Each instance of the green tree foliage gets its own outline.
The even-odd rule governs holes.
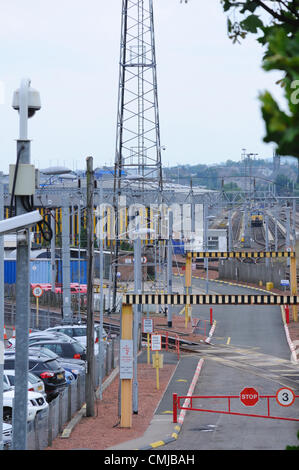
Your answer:
[[[228,34],[233,42],[239,42],[249,34],[255,34],[258,42],[264,47],[264,53],[262,66],[265,71],[282,71],[282,77],[277,84],[284,88],[284,95],[286,102],[286,110],[282,109],[270,92],[266,91],[260,94],[261,109],[266,128],[266,134],[264,138],[265,143],[273,142],[277,144],[277,153],[284,156],[293,156],[299,159],[299,0],[245,0],[241,1],[233,0],[220,0],[225,11],[228,15]]]
[[[275,180],[276,187],[276,191],[279,196],[287,195],[289,194],[292,187],[292,181],[286,176],[281,174],[277,176]]]

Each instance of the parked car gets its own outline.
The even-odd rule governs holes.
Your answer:
[[[44,354],[40,354],[38,357],[29,355],[29,371],[36,375],[43,380],[47,397],[48,402],[57,397],[59,394],[67,385],[65,378],[65,371],[58,362],[54,359],[50,358]],[[4,369],[15,369],[15,356],[10,353],[4,353]]]
[[[67,370],[65,370],[65,376],[66,382],[68,385],[72,383],[75,379],[74,375],[69,371]]]
[[[67,359],[71,358],[86,361],[86,351],[84,347],[79,343],[75,340],[68,338],[67,340],[61,339],[48,339],[40,337],[41,338],[36,338],[35,342],[31,342],[30,346],[42,345],[51,350],[55,353],[62,358]]]
[[[62,325],[49,328],[44,331],[53,332],[54,331],[65,334],[75,339],[81,343],[85,348],[87,343],[87,325],[82,324],[78,325]],[[94,330],[95,343],[98,343],[98,339],[100,335],[100,327],[96,324]],[[106,341],[108,336],[105,330],[103,328],[103,340]]]
[[[38,413],[48,408],[48,404],[46,400],[42,394],[28,391],[28,396],[27,419],[29,421],[33,421]],[[10,424],[12,422],[12,418],[14,399],[14,393],[15,395],[14,387],[7,386],[6,382],[3,382],[3,421]]]
[[[75,378],[79,375],[85,373],[86,365],[85,361],[82,360],[69,358],[67,359],[62,358],[42,344],[38,344],[33,347],[31,346],[29,349],[29,353],[33,355],[38,355],[41,353],[45,354],[51,358],[56,359],[65,370],[72,373]]]
[[[30,372],[28,372],[28,391],[37,392],[35,393],[40,393],[45,396],[46,395],[45,391],[45,387],[43,381],[35,375]],[[3,377],[4,381],[6,381],[7,385],[14,387],[15,383],[15,371],[13,370],[4,370],[3,373]]]
[[[10,448],[12,444],[12,425],[8,423],[4,422],[3,423],[3,431],[2,436],[3,446],[4,450],[5,450]]]
[[[66,335],[61,332],[57,332],[55,331],[51,332],[44,330],[38,330],[31,332],[29,335],[29,345],[37,338],[41,338],[39,337],[50,339],[56,338],[63,339],[69,339],[69,336]],[[7,339],[7,344],[6,349],[10,349],[15,348],[16,340],[16,339],[11,337],[8,341]]]

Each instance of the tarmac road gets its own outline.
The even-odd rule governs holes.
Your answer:
[[[279,306],[214,306],[213,311],[213,318],[216,322],[216,328],[210,345],[203,345],[200,352],[195,357],[204,357],[204,363],[193,396],[200,395],[209,396],[238,395],[245,386],[255,387],[260,395],[274,395],[282,387],[289,387],[299,395],[299,373],[298,366],[291,363],[290,359],[291,355],[286,339]],[[177,439],[163,446],[164,450],[283,450],[288,445],[298,445],[297,432],[299,428],[299,422],[276,419],[231,415],[212,412],[188,411]],[[294,404],[289,407],[278,406],[275,399],[270,399],[270,416],[288,417],[295,418],[299,417],[299,399],[295,400]],[[232,411],[250,414],[267,415],[266,400],[262,399],[253,407],[246,407],[236,398],[232,405]],[[210,398],[198,400],[196,407],[213,410],[228,410],[227,399],[218,400]],[[210,281],[211,292],[220,293],[255,293],[255,290],[215,283]],[[192,318],[209,319],[209,307],[193,307]],[[195,287],[204,289],[205,281],[193,280]]]

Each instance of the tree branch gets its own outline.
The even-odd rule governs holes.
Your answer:
[[[298,27],[299,23],[297,20],[290,18],[287,16],[283,14],[280,14],[276,12],[273,10],[261,0],[255,0],[256,3],[262,8],[270,14],[279,21],[287,23],[293,26]]]

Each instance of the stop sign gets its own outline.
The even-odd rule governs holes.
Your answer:
[[[240,393],[240,399],[242,403],[246,406],[253,406],[258,402],[259,398],[257,390],[251,387],[245,387]]]

